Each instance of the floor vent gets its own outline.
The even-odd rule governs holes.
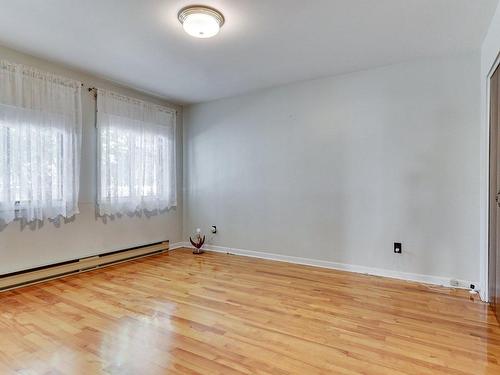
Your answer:
[[[98,255],[64,262],[7,274],[0,275],[0,292],[62,277],[69,275],[88,271],[135,259],[168,251],[170,242],[166,241],[148,245],[121,250]]]

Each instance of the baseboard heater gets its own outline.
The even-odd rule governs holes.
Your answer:
[[[84,272],[128,261],[142,257],[158,254],[169,250],[169,241],[162,242],[110,252],[93,256],[54,264],[6,274],[0,275],[0,292],[9,290],[66,276],[73,274]]]

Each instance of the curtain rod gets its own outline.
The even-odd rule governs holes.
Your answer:
[[[88,90],[88,92],[92,92],[94,97],[97,98],[97,90],[99,90],[95,87],[89,87]],[[174,111],[176,115],[178,114],[178,110],[174,109],[170,107],[165,107],[168,108]],[[82,86],[84,86],[83,84],[82,82]],[[142,99],[137,99],[140,100]]]
[[[95,87],[89,87],[88,90],[89,92],[93,92],[94,97],[97,98],[97,88]]]

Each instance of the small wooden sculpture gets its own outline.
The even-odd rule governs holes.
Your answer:
[[[205,235],[201,235],[201,230],[198,228],[194,237],[194,239],[190,237],[190,240],[191,244],[195,247],[195,251],[194,249],[192,253],[198,255],[203,253],[203,249],[202,251],[201,248],[203,245],[205,241]]]

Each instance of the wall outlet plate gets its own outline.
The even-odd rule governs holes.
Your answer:
[[[394,242],[394,253],[399,254],[403,253],[402,252],[402,243],[396,242]]]
[[[477,291],[476,286],[476,284],[472,284],[465,281],[453,279],[452,278],[449,282],[449,285],[452,287],[460,288],[464,289],[468,289],[472,291]]]

